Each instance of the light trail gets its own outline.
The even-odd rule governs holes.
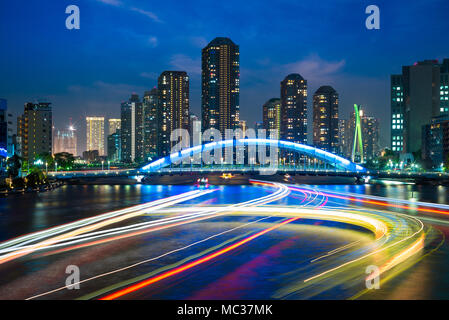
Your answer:
[[[93,225],[87,225],[64,234],[57,236],[51,238],[42,242],[39,242],[29,247],[17,250],[0,256],[0,264],[13,260],[35,251],[47,248],[54,244],[80,234],[104,227],[111,224],[123,221],[147,212],[149,208],[144,208],[146,209],[134,211],[124,213],[116,214],[108,219],[101,219],[102,221],[94,223]],[[192,199],[199,196],[207,194],[216,190],[209,190],[198,193],[176,198],[175,200],[168,201],[158,205],[151,207],[154,210],[166,207],[174,204]]]
[[[259,198],[247,201],[239,204],[235,204],[227,207],[224,207],[218,210],[213,206],[213,210],[206,209],[205,211],[209,214],[229,210],[229,207],[237,207],[242,208],[251,205],[260,205],[281,199],[288,195],[290,192],[288,188],[282,184],[260,183],[254,179],[255,184],[273,187],[277,187],[279,189],[272,194]],[[122,268],[109,272],[92,277],[79,282],[82,283],[132,268],[141,264],[156,260],[169,254],[183,250],[192,246],[214,238],[226,233],[239,229],[251,224],[262,221],[275,216],[274,214],[243,225],[207,238],[184,247],[176,249],[161,255],[155,258],[148,259],[123,268]],[[82,247],[97,244],[107,242],[149,232],[150,231],[154,231],[155,229],[147,230],[137,233],[127,234],[121,237],[108,238],[97,242],[84,244]],[[65,289],[67,287],[62,287],[28,298],[29,299],[40,297]],[[199,218],[185,222],[188,223],[211,218],[209,216],[204,218]],[[45,248],[60,246],[63,245],[67,245],[67,243],[50,246]],[[182,223],[178,223],[167,226],[170,227],[184,224]],[[197,216],[201,216],[205,214],[197,214]],[[160,230],[164,228],[156,228]],[[187,210],[191,210],[189,207]]]
[[[441,214],[445,215],[449,215],[449,211],[446,211],[433,209],[429,209],[429,207],[434,208],[446,208],[449,210],[449,205],[428,203],[429,202],[418,202],[388,198],[364,195],[350,194],[350,196],[332,191],[332,192],[325,191],[319,190],[325,195],[329,197],[351,201],[364,203],[387,207],[392,207],[402,209],[411,210],[415,210],[421,212]],[[296,186],[289,185],[290,189],[298,191],[305,191],[309,189],[300,188],[294,187]],[[391,203],[392,202],[402,203],[402,205]]]
[[[299,219],[299,217],[296,218],[291,218],[255,234],[232,245],[218,251],[212,254],[206,256],[200,259],[177,268],[168,272],[166,272],[160,275],[146,280],[129,287],[106,296],[99,300],[113,300],[143,288],[157,282],[192,268],[215,258],[233,250],[263,235],[284,225]]]

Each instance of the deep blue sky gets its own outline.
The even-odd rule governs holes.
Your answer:
[[[79,130],[79,146],[84,150],[85,138],[84,117],[88,115],[103,115],[107,117],[119,117],[121,101],[126,100],[133,91],[140,95],[157,84],[157,77],[163,70],[186,70],[190,76],[191,111],[200,115],[200,71],[201,49],[216,36],[227,36],[240,46],[241,68],[241,117],[251,125],[262,118],[262,104],[270,98],[279,96],[280,81],[289,73],[297,72],[309,81],[309,110],[314,91],[321,85],[331,84],[340,94],[340,118],[347,118],[353,103],[363,104],[371,115],[381,118],[382,143],[387,144],[389,104],[389,75],[401,72],[401,66],[425,59],[441,59],[449,56],[449,0],[383,1],[340,0],[316,1],[283,0],[277,1],[255,0],[198,1],[73,0],[16,0],[0,2],[0,97],[6,98],[15,116],[23,111],[23,103],[45,98],[53,103],[55,126],[60,129],[68,126],[70,116]],[[65,7],[71,4],[79,5],[81,15],[81,30],[67,30],[65,26]],[[378,5],[381,12],[381,30],[367,30],[365,26],[365,8],[370,4]]]

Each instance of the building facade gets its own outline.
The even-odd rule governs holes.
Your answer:
[[[129,100],[121,104],[121,161],[130,163],[144,161],[144,129],[143,104],[137,94],[132,94]]]
[[[313,143],[315,147],[334,153],[338,153],[339,149],[339,127],[338,119],[339,121],[338,104],[339,104],[338,93],[330,86],[321,86],[315,93],[313,97]]]
[[[98,150],[99,156],[105,156],[105,147],[104,143],[105,139],[104,132],[104,117],[86,117],[86,151]]]
[[[30,163],[34,162],[37,157],[42,154],[52,154],[52,112],[51,103],[46,102],[32,103],[25,103],[23,115],[19,116],[17,120],[17,135],[21,144],[20,148],[22,158]]]
[[[281,139],[297,143],[307,144],[307,82],[300,74],[289,74],[281,83]]]
[[[202,51],[202,127],[204,131],[210,128],[218,129],[224,136],[226,129],[234,129],[238,128],[240,119],[239,110],[239,89],[240,85],[239,48],[230,38],[217,37],[208,44]]]
[[[431,123],[424,126],[422,132],[423,136],[422,157],[426,164],[430,168],[437,168],[444,164],[448,158],[449,154],[449,115],[445,114],[439,116],[432,119]]]
[[[159,111],[159,92],[157,88],[153,88],[153,89],[144,93],[143,105],[144,121],[144,156],[146,160],[157,158],[158,154],[157,150],[158,140],[159,121],[160,117]]]
[[[76,131],[72,126],[67,130],[55,130],[54,134],[53,149],[53,154],[65,152],[72,154],[73,156],[77,156],[77,140]]]
[[[8,142],[9,138],[8,131],[8,120],[7,105],[7,101],[4,99],[0,99],[0,157],[5,158],[8,156]],[[0,159],[1,162],[3,160],[1,159]]]
[[[343,119],[339,121],[340,135],[340,148],[342,156],[349,159],[353,157],[356,162],[360,162],[363,158],[364,162],[375,159],[380,154],[379,133],[379,120],[372,116],[367,115],[364,109],[359,105],[357,105],[360,127],[361,140],[356,134],[357,122],[355,110],[350,113],[349,121]]]
[[[404,153],[412,153],[421,150],[422,144],[422,127],[427,124],[431,123],[432,118],[449,112],[449,92],[448,87],[449,83],[448,79],[449,73],[449,59],[444,59],[443,63],[439,63],[438,60],[427,60],[418,62],[411,66],[402,66],[402,74],[391,76],[391,147],[393,151]]]
[[[116,129],[121,129],[121,119],[109,119],[108,122],[108,136],[113,134],[118,130]]]
[[[170,139],[172,132],[177,129],[182,129],[189,130],[190,115],[189,110],[189,78],[186,72],[182,71],[165,71],[159,76],[158,83],[159,99],[158,103],[161,110],[159,122],[158,156],[165,156],[170,154],[172,146],[176,144],[176,141],[171,142]]]
[[[116,131],[108,136],[108,152],[107,157],[108,155],[108,160],[112,162],[120,162],[121,160],[121,129],[116,129]]]
[[[267,133],[267,137],[270,137],[272,139],[279,139],[281,131],[281,100],[278,98],[272,98],[266,102],[263,106],[263,126]],[[273,136],[273,132],[275,133]]]

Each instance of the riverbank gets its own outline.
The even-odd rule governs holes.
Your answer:
[[[65,184],[63,181],[56,180],[33,188],[29,187],[19,188],[7,190],[0,190],[0,197],[5,197],[17,195],[22,195],[28,193],[36,193],[50,191],[60,187]]]

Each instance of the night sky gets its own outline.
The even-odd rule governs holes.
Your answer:
[[[241,87],[240,100],[241,119],[247,120],[249,125],[262,119],[262,106],[265,101],[280,94],[280,81],[289,73],[300,73],[309,82],[309,112],[313,94],[320,85],[331,85],[340,93],[340,118],[348,118],[353,102],[365,106],[368,113],[381,119],[381,145],[386,146],[389,133],[389,74],[400,73],[402,65],[408,65],[420,60],[449,58],[449,0],[393,1],[330,0],[326,1],[291,0],[271,1],[262,0],[190,1],[70,0],[15,0],[0,2],[0,97],[7,99],[9,107],[15,116],[23,111],[23,104],[28,101],[45,100],[52,102],[55,127],[62,129],[68,126],[70,117],[78,129],[79,153],[85,149],[85,116],[120,117],[120,103],[128,98],[133,91],[141,95],[157,84],[157,77],[164,70],[186,70],[190,77],[191,111],[200,116],[201,86],[201,49],[216,36],[230,37],[240,48]],[[381,15],[381,30],[367,30],[365,26],[365,8],[371,4],[379,5]],[[68,30],[65,26],[66,17],[65,8],[72,3],[80,7],[81,30]]]

